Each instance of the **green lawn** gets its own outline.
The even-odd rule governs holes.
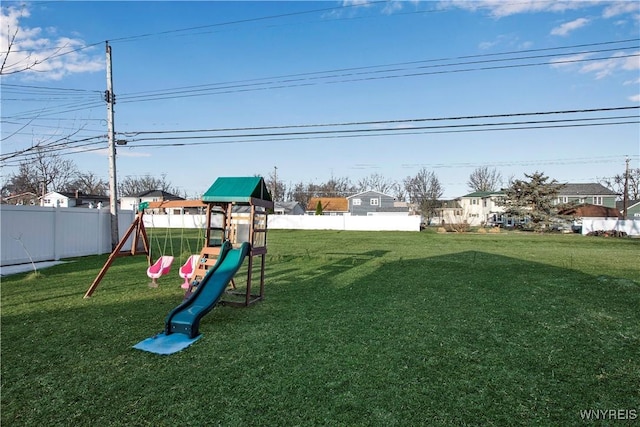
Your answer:
[[[392,233],[388,232],[270,231],[265,301],[248,308],[217,307],[203,319],[200,327],[203,337],[186,350],[166,357],[131,349],[135,343],[162,330],[165,315],[183,299],[176,264],[170,276],[161,278],[158,290],[147,287],[145,257],[118,258],[90,300],[82,298],[107,256],[86,257],[42,271],[41,279],[27,273],[3,278],[1,286],[2,426],[117,426],[248,426],[308,426],[525,425],[562,426],[590,424],[580,420],[580,410],[627,410],[640,415],[640,239],[591,238],[577,235]]]

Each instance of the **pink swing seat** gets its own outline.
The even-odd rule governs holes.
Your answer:
[[[161,256],[156,262],[147,269],[147,274],[152,280],[152,285],[157,286],[156,280],[163,275],[168,274],[170,270],[171,265],[174,259],[174,256]]]
[[[196,268],[197,263],[200,255],[191,255],[184,264],[179,270],[179,276],[185,280],[181,285],[181,289],[188,289],[190,285],[189,283],[189,279],[192,275]]]

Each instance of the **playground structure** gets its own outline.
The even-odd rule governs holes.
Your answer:
[[[201,337],[199,327],[201,319],[219,303],[237,306],[247,306],[264,298],[264,284],[265,256],[267,252],[267,221],[268,209],[274,207],[262,177],[250,178],[219,178],[203,196],[202,201],[207,204],[205,245],[202,249],[189,280],[189,285],[183,301],[167,315],[163,332],[139,342],[133,348],[158,354],[171,354],[186,348]],[[245,258],[248,258],[245,292],[232,291],[225,294],[241,296],[242,300],[220,300],[230,282],[235,290],[234,277],[242,265]],[[259,258],[259,293],[252,293],[252,280],[254,272],[254,258]],[[217,222],[212,219],[220,215],[223,221]]]
[[[264,298],[264,275],[267,250],[267,222],[268,210],[273,208],[273,202],[262,177],[221,177],[216,180],[203,196],[201,200],[178,200],[158,202],[150,202],[141,204],[134,220],[112,252],[101,270],[85,294],[84,298],[89,298],[98,286],[115,259],[121,256],[146,255],[150,268],[152,264],[149,240],[143,221],[145,210],[156,210],[174,208],[205,208],[205,230],[204,243],[190,276],[184,277],[183,287],[188,282],[187,296],[194,293],[211,267],[215,265],[221,252],[222,243],[227,240],[234,248],[246,242],[249,248],[247,254],[248,262],[245,289],[228,292],[229,299],[219,302],[234,306],[248,306]],[[123,251],[124,246],[131,239],[131,251]],[[258,289],[254,293],[254,281],[257,277]]]

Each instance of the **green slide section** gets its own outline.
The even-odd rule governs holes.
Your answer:
[[[199,325],[201,318],[214,308],[230,282],[241,266],[250,249],[250,244],[245,242],[238,248],[229,250],[213,271],[205,276],[192,296],[173,310],[167,317],[165,323],[165,335],[179,333],[187,335],[191,338],[195,338],[199,333]]]

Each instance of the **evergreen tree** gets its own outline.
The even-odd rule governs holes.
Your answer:
[[[323,208],[320,200],[319,199],[316,206],[315,215],[323,215]]]
[[[525,177],[529,180],[513,180],[510,186],[506,189],[502,204],[505,208],[505,213],[513,217],[518,218],[525,219],[524,229],[541,230],[549,226],[552,219],[557,212],[557,208],[554,203],[559,191],[564,186],[553,179],[551,180],[541,172],[536,172],[530,175],[525,173]]]

